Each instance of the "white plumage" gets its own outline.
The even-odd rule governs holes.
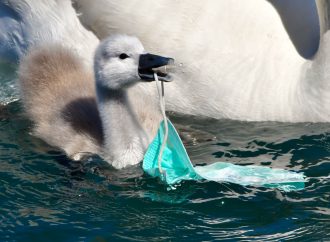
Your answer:
[[[78,55],[88,68],[92,68],[94,51],[99,42],[98,38],[91,32],[85,29],[81,24],[69,0],[5,0],[0,0],[0,10],[2,17],[0,20],[0,54],[0,58],[15,62],[19,61],[31,47],[36,46],[46,45],[50,43],[56,43],[73,50]]]
[[[316,55],[312,57],[319,44],[320,34],[327,30],[327,12],[326,1],[301,0],[286,1],[242,0],[186,0],[176,1],[160,0],[156,1],[150,0],[100,0],[96,2],[85,0],[74,0],[83,24],[95,32],[101,38],[111,33],[122,32],[138,36],[148,49],[175,57],[178,64],[183,63],[182,69],[178,70],[176,81],[167,87],[167,106],[169,110],[196,115],[244,120],[265,121],[265,120],[299,122],[309,121],[318,122],[330,122],[330,96],[328,66],[329,60],[329,34],[321,35],[321,45]],[[301,57],[299,53],[311,59],[307,60]]]
[[[306,60],[297,53],[274,7],[266,1],[257,0],[243,1],[239,0],[177,1],[149,1],[129,0],[124,3],[118,0],[105,0],[93,1],[77,0],[75,3],[83,23],[102,37],[108,34],[119,33],[133,34],[140,38],[148,50],[175,57],[177,63],[183,63],[177,68],[175,81],[167,86],[167,109],[179,112],[210,117],[260,121],[269,120],[299,122],[303,121],[324,122],[330,121],[330,97],[328,67],[329,60],[328,49],[330,35],[327,33],[322,36],[319,50],[312,60]],[[9,18],[1,18],[2,26],[10,26],[0,30],[0,41],[5,44],[0,47],[2,57],[10,56],[19,59],[30,46],[58,42],[76,52],[87,66],[91,68],[92,55],[98,43],[98,39],[90,32],[83,28],[68,0],[32,1],[4,0],[0,2],[3,14]],[[325,7],[318,7],[320,17],[325,16]],[[325,21],[321,19],[321,31],[326,31]],[[302,23],[309,18],[301,18]],[[315,28],[314,23],[307,27]],[[285,1],[279,1],[286,5]]]

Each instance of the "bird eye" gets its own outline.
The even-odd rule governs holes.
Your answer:
[[[127,55],[128,54],[123,53],[119,55],[120,60],[121,59],[125,59],[130,57]]]

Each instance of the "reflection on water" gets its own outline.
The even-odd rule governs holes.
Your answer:
[[[69,161],[65,156],[29,134],[31,124],[22,116],[19,101],[2,107],[0,111],[0,233],[0,241],[113,241],[127,239],[138,241],[152,240],[215,240],[274,241],[292,239],[307,241],[312,240],[316,241],[325,240],[330,237],[330,189],[329,184],[330,129],[328,124],[293,124],[266,122],[262,123],[254,123],[196,118],[171,114],[171,118],[181,132],[188,151],[195,164],[207,164],[217,161],[270,166],[304,172],[309,178],[305,190],[287,193],[277,190],[263,188],[247,187],[224,183],[186,181],[174,191],[169,191],[156,180],[144,175],[139,166],[117,171],[113,169],[97,157],[92,157],[84,163]]]

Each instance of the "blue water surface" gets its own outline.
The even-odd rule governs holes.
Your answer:
[[[170,117],[180,132],[193,162],[197,164],[210,164],[217,161],[222,161],[245,165],[257,165],[288,169],[303,172],[307,175],[308,181],[304,190],[286,193],[275,189],[242,186],[226,183],[186,181],[174,190],[169,190],[158,181],[145,175],[140,166],[133,167],[118,171],[113,169],[98,157],[91,157],[83,163],[71,161],[60,152],[31,135],[31,123],[24,117],[15,86],[15,76],[8,79],[2,78],[0,121],[0,241],[103,241],[215,241],[330,241],[330,125],[305,123],[296,124],[269,122],[245,122],[207,119],[171,114]]]

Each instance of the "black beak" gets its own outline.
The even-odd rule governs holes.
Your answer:
[[[171,81],[171,76],[167,73],[158,69],[158,68],[166,66],[174,62],[174,59],[160,56],[151,54],[141,54],[139,60],[139,66],[138,70],[140,78],[145,81],[154,81],[154,74],[155,72],[158,76],[159,81],[163,81],[167,82]],[[166,67],[161,69],[166,70]]]

